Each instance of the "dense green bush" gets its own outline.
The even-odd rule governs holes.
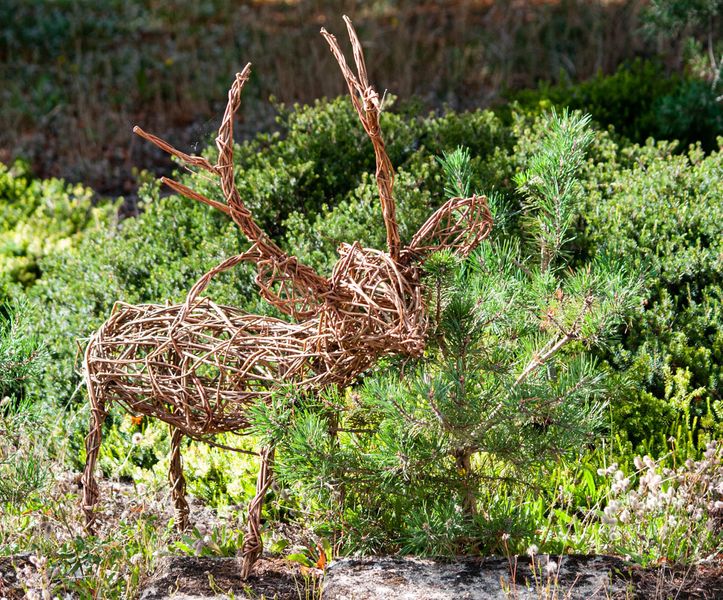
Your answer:
[[[685,416],[686,421],[697,417],[699,425],[713,437],[720,437],[723,412],[723,334],[720,327],[723,321],[723,157],[720,151],[707,156],[697,147],[683,155],[674,153],[674,144],[652,144],[624,148],[624,164],[599,164],[591,167],[584,233],[580,241],[590,254],[603,250],[615,256],[626,257],[639,268],[647,269],[646,284],[648,288],[647,308],[625,334],[609,358],[616,370],[626,375],[627,384],[614,412],[618,424],[637,443],[657,433],[664,445],[667,426]]]
[[[623,65],[611,76],[598,75],[590,80],[577,84],[569,82],[552,86],[544,83],[538,90],[528,90],[509,95],[511,100],[515,100],[525,109],[535,111],[553,106],[568,107],[589,112],[595,121],[604,126],[612,125],[617,133],[635,142],[644,143],[647,138],[679,140],[682,148],[699,141],[707,151],[716,149],[716,136],[723,133],[723,106],[716,98],[717,94],[708,82],[691,77],[666,76],[661,65],[638,60],[628,65]]]
[[[115,211],[114,205],[104,202],[93,206],[93,191],[81,185],[72,185],[58,179],[39,180],[32,177],[27,164],[17,161],[9,167],[0,163],[0,302],[12,283],[27,287],[42,275],[40,262],[43,257],[64,251],[78,242],[85,235],[90,237],[106,229],[112,221]]]
[[[331,101],[318,101],[312,106],[295,106],[293,110],[283,109],[278,121],[279,131],[270,135],[262,134],[238,148],[236,159],[238,167],[236,182],[242,197],[262,227],[270,234],[278,236],[284,232],[283,222],[294,212],[305,221],[312,222],[325,206],[331,210],[343,200],[360,193],[355,191],[365,175],[374,172],[374,157],[368,140],[348,99],[341,97]],[[423,187],[441,195],[441,178],[432,176],[440,171],[424,172],[425,164],[433,164],[433,156],[464,144],[476,158],[492,154],[498,147],[507,148],[511,140],[501,121],[491,111],[480,111],[436,117],[430,114],[427,118],[408,117],[385,110],[380,117],[388,153],[394,166],[412,173],[414,188]],[[184,182],[214,198],[221,199],[216,183],[203,174],[199,176],[187,176]],[[216,150],[209,150],[209,156],[213,157]]]

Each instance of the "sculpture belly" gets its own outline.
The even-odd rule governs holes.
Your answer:
[[[205,298],[184,314],[184,305],[117,305],[112,315],[90,341],[86,354],[86,375],[91,394],[102,394],[105,402],[118,401],[133,412],[157,417],[177,427],[187,434],[196,437],[246,428],[245,407],[257,400],[266,398],[284,382],[305,386],[314,385],[319,378],[314,372],[315,356],[322,340],[318,335],[318,322],[312,320],[299,325],[268,317],[249,315],[235,309],[216,305]]]

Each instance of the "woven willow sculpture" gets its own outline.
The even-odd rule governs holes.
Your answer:
[[[446,247],[466,256],[487,236],[493,222],[484,197],[452,198],[431,216],[405,248],[401,248],[393,198],[394,171],[385,150],[379,123],[380,98],[368,82],[361,47],[350,21],[345,16],[358,74],[349,69],[335,37],[322,29],[348,85],[352,101],[375,152],[377,180],[389,252],[361,247],[359,243],[342,244],[330,277],[321,276],[279,248],[254,221],[235,188],[233,168],[233,121],[240,102],[240,92],[250,73],[250,64],[237,76],[229,93],[228,103],[216,142],[220,153],[216,166],[199,156],[188,155],[138,128],[133,131],[179,159],[219,177],[226,204],[213,201],[174,181],[163,177],[163,182],[182,195],[228,213],[252,244],[249,250],[218,265],[195,283],[183,304],[169,306],[116,304],[111,316],[91,338],[85,354],[85,370],[92,412],[84,477],[83,508],[89,528],[94,525],[98,490],[94,475],[101,439],[102,425],[110,402],[118,402],[133,413],[165,420],[171,428],[170,482],[179,526],[187,529],[189,522],[180,450],[183,436],[213,443],[213,434],[247,429],[246,409],[251,403],[268,400],[280,384],[293,383],[300,391],[347,385],[384,354],[420,356],[424,349],[428,323],[420,283],[420,267],[429,253]],[[257,268],[256,282],[263,298],[290,317],[289,321],[247,314],[232,307],[220,306],[200,295],[214,276],[242,262],[252,262]],[[242,552],[242,576],[246,578],[262,550],[260,523],[262,501],[271,481],[272,447],[260,451],[261,463],[255,496],[249,508],[248,527]]]

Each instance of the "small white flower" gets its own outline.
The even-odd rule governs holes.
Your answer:
[[[47,558],[43,556],[39,556],[31,555],[28,560],[38,569],[40,569],[45,566],[47,562]]]
[[[545,572],[548,577],[552,576],[556,573],[558,568],[558,564],[554,561],[549,561],[545,566]]]
[[[613,526],[617,524],[617,519],[614,517],[607,514],[603,514],[601,518],[601,521],[603,524]]]
[[[538,546],[534,544],[531,544],[527,549],[527,554],[532,557],[537,554],[538,554],[539,550]]]
[[[633,461],[636,468],[636,469],[641,470],[644,468],[644,464],[642,458],[638,456],[635,456],[634,461]]]
[[[132,444],[134,445],[138,445],[142,442],[143,438],[143,434],[139,432],[135,432],[137,433],[134,433],[131,439]]]

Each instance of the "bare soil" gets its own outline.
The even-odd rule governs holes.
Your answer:
[[[305,591],[319,585],[321,571],[302,573],[300,565],[282,559],[268,558],[261,559],[255,566],[253,574],[244,582],[240,577],[240,564],[236,558],[213,558],[169,557],[162,560],[153,576],[147,581],[140,597],[141,600],[159,600],[167,598],[195,597],[202,598],[224,598],[232,596],[236,598],[263,598],[281,600],[295,600],[306,597]]]

